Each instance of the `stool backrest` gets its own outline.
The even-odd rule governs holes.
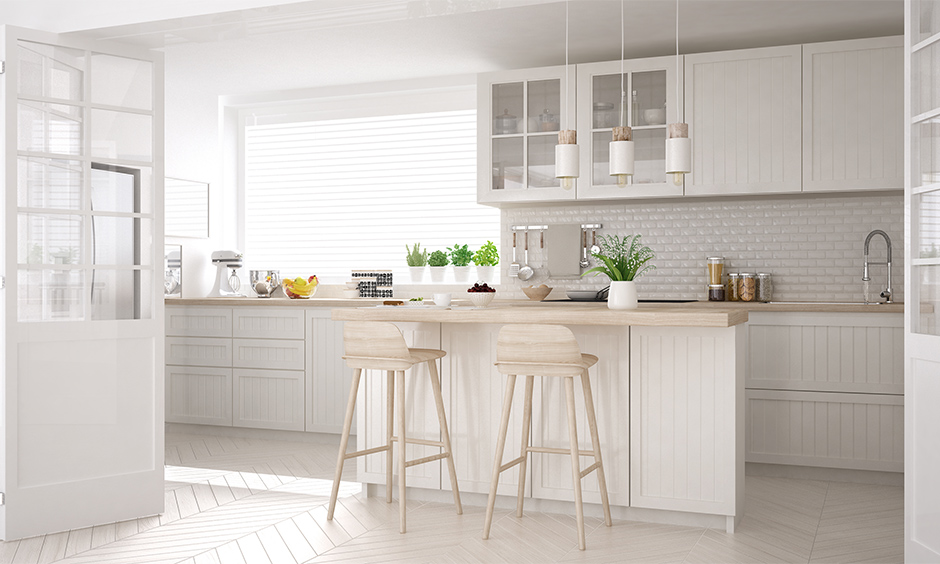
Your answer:
[[[343,329],[345,358],[409,360],[411,356],[403,336],[399,328],[392,323],[369,321],[350,321],[345,323]]]
[[[556,325],[513,324],[504,326],[500,330],[497,343],[497,363],[526,364],[580,364],[582,360],[580,348],[573,334],[567,327]]]

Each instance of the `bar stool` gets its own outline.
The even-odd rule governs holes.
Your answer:
[[[399,442],[398,470],[399,476],[400,532],[406,533],[406,468],[412,466],[446,458],[457,514],[462,514],[462,510],[445,413],[436,361],[446,355],[444,350],[408,348],[400,329],[390,322],[351,321],[345,323],[343,332],[345,353],[343,357],[349,367],[355,369],[347,406],[327,519],[332,521],[345,460],[379,452],[386,452],[386,501],[391,504],[392,494],[393,442]],[[361,375],[363,370],[387,370],[387,441],[385,445],[350,453],[346,453]],[[404,371],[415,365],[427,361],[442,437],[442,441],[434,441],[406,438],[405,423],[405,400]],[[440,447],[444,450],[439,454],[408,461],[405,448],[408,443]],[[399,436],[394,436],[395,394],[396,380],[400,395],[397,410]]]
[[[503,326],[498,334],[496,366],[499,372],[508,376],[503,406],[484,527],[483,540],[489,537],[499,477],[502,472],[520,464],[520,471],[516,515],[522,518],[526,468],[529,453],[570,454],[571,460],[579,544],[580,551],[585,549],[585,540],[581,485],[581,479],[596,470],[599,484],[606,526],[612,526],[606,482],[602,460],[592,393],[587,370],[599,361],[596,356],[582,353],[572,332],[566,327],[554,325],[519,325]],[[529,434],[531,422],[534,375],[546,377],[563,377],[565,386],[570,449],[550,448],[529,446]],[[516,375],[526,375],[521,451],[519,457],[505,464],[502,462],[511,409]],[[579,450],[576,423],[573,379],[580,375],[593,450]],[[582,471],[579,458],[581,456],[594,456],[595,463]]]

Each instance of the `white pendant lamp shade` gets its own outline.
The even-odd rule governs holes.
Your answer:
[[[609,145],[610,160],[609,163],[609,174],[616,177],[619,186],[626,186],[628,177],[633,175],[635,170],[635,148],[632,139],[632,129],[629,127],[615,127],[613,130],[613,139]]]
[[[564,130],[559,132],[558,143],[555,147],[555,177],[561,179],[562,187],[567,190],[573,188],[575,179],[579,176],[579,150],[576,138],[576,131],[572,130]]]
[[[674,123],[668,125],[668,137],[666,141],[666,174],[672,174],[673,183],[678,187],[684,182],[684,174],[691,172],[691,153],[692,151],[691,140],[688,135],[688,124],[682,123]]]

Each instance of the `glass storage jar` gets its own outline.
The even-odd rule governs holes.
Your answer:
[[[763,302],[768,302],[772,301],[773,291],[772,279],[770,273],[757,273],[756,297],[756,301]]]
[[[756,296],[756,275],[753,273],[739,273],[738,292],[740,301],[750,302],[755,300]]]
[[[728,273],[728,286],[726,292],[726,301],[740,301],[739,290],[739,283],[740,275],[737,273]]]

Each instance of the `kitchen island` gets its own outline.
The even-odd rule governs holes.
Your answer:
[[[611,311],[603,304],[497,304],[488,308],[418,306],[338,308],[331,313],[334,321],[371,320],[396,322],[412,346],[444,349],[447,353],[440,369],[460,489],[470,502],[484,503],[489,484],[505,381],[494,367],[498,328],[507,323],[563,324],[571,328],[585,352],[597,355],[600,361],[590,370],[612,511],[619,518],[727,528],[731,532],[744,512],[744,384],[747,311],[743,309],[647,306],[637,310]],[[568,511],[557,503],[572,501],[570,461],[562,457],[534,453],[527,482],[528,508]],[[565,448],[568,440],[563,405],[564,391],[560,379],[542,379],[534,393],[532,445]],[[357,407],[358,448],[369,448],[385,441],[384,374],[367,374]],[[432,499],[449,495],[449,481],[443,478],[439,464],[410,468],[409,485]],[[412,407],[408,433],[416,438],[435,440],[438,434],[433,404],[428,400]],[[384,456],[359,458],[359,477],[378,493],[385,481]],[[499,491],[507,507],[514,502],[518,477],[514,468],[501,478]],[[409,380],[408,398],[431,398],[420,387],[427,383],[426,368]],[[584,481],[584,502],[600,503],[594,476]],[[520,422],[512,421],[507,446],[509,453],[520,444]],[[437,449],[409,444],[409,459],[435,454]],[[578,421],[580,439],[587,445],[587,419],[579,406]]]

